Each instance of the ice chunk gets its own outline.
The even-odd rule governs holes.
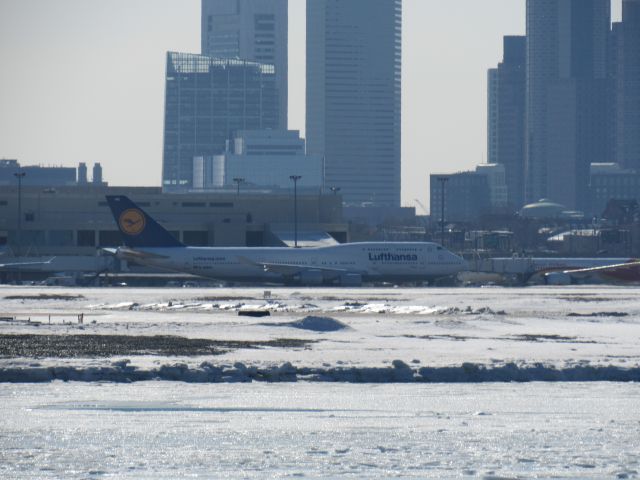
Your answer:
[[[331,332],[350,328],[343,323],[335,319],[328,317],[309,316],[297,321],[289,323],[288,325],[295,328],[320,332]]]

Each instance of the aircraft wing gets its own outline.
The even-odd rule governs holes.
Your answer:
[[[265,262],[256,262],[244,257],[237,257],[241,262],[250,265],[259,266],[266,272],[271,272],[280,274],[288,277],[303,273],[308,271],[321,272],[326,279],[331,279],[347,273],[355,273],[345,269],[321,267],[305,265],[283,264],[277,264]]]
[[[126,260],[131,260],[160,259],[164,259],[169,258],[168,256],[147,252],[141,250],[137,250],[125,247],[120,247],[116,249],[110,248],[103,248],[102,250],[112,255],[117,256]]]

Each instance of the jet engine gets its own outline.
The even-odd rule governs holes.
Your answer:
[[[359,274],[347,273],[341,275],[339,279],[339,285],[347,287],[358,287],[362,285],[362,276]]]
[[[313,286],[323,285],[324,277],[322,271],[318,270],[306,270],[299,273],[294,277],[296,282],[302,285]]]
[[[549,272],[544,275],[545,284],[550,285],[569,285],[572,283],[572,279],[570,275],[566,273],[562,272]]]

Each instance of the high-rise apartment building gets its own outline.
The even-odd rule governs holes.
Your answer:
[[[306,119],[307,153],[314,155],[322,155],[325,159],[325,186],[339,187],[345,203],[400,206],[401,172],[401,58],[402,0],[307,0],[307,102]]]
[[[526,36],[505,36],[504,41],[504,55],[503,60],[498,67],[488,71],[488,164],[499,164],[504,166],[508,193],[507,198],[507,205],[514,211],[519,210],[524,202],[524,168],[525,146],[524,135],[525,129],[526,67]]]
[[[246,60],[274,66],[279,100],[279,111],[278,128],[287,130],[288,66],[288,0],[202,0],[201,33],[201,53],[210,57]]]
[[[572,208],[582,208],[586,203],[590,163],[607,161],[607,43],[611,22],[610,0],[527,0],[527,85],[526,108],[526,153],[525,174],[526,200],[532,202],[546,197]]]
[[[615,130],[616,161],[623,167],[640,171],[640,0],[623,0],[623,21],[615,25],[614,34],[616,63],[615,86],[615,105],[616,109]]]
[[[270,65],[229,59],[221,59],[195,54],[168,52],[167,58],[163,164],[163,187],[166,191],[190,189],[193,185],[193,162],[195,157],[217,155],[225,151],[227,141],[233,133],[239,130],[276,129],[278,121],[278,97],[276,91],[274,66]]]

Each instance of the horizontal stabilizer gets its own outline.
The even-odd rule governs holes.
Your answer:
[[[170,257],[165,255],[161,255],[154,253],[146,252],[124,247],[120,247],[114,252],[117,257],[124,260],[133,261],[140,260],[138,261],[150,260],[167,259]]]
[[[19,262],[0,264],[0,268],[4,268],[29,267],[40,265],[46,265],[51,264],[55,257],[53,257],[47,261],[31,262]]]

